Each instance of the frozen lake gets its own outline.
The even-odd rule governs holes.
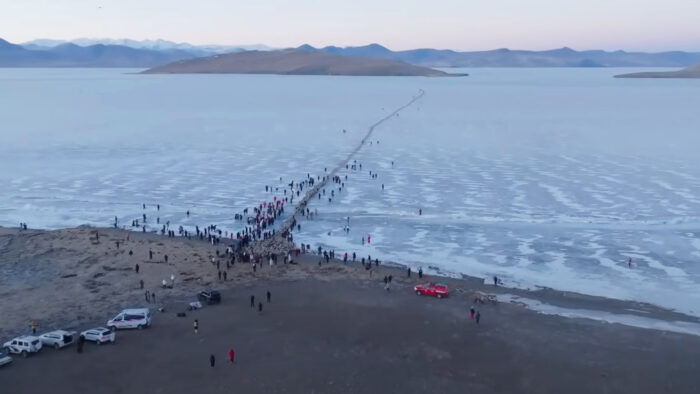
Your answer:
[[[346,170],[347,185],[330,204],[326,196],[309,206],[320,214],[312,220],[301,219],[297,241],[348,252],[446,272],[488,277],[499,274],[509,286],[544,286],[618,298],[645,301],[700,316],[700,130],[700,81],[613,79],[612,75],[633,70],[609,69],[473,69],[467,78],[412,78],[280,76],[132,75],[133,70],[0,69],[0,169],[0,225],[14,226],[23,221],[36,228],[58,228],[87,224],[110,226],[115,215],[125,224],[145,213],[177,227],[213,224],[237,232],[242,226],[232,215],[271,197],[264,185],[280,187],[290,181],[329,170],[360,141],[368,126],[405,103],[422,88],[426,96],[375,130],[372,144],[364,147],[356,157],[363,170]],[[350,233],[342,230],[350,217]],[[360,240],[370,234],[370,245]]]

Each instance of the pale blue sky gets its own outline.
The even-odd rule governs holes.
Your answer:
[[[245,44],[262,43],[277,47],[297,46],[305,42],[317,46],[331,45],[360,45],[377,42],[394,49],[429,47],[474,50],[499,48],[546,49],[567,46],[579,49],[671,50],[700,50],[700,0],[409,0],[397,1],[375,0],[41,0],[0,0],[0,37],[13,42],[22,42],[37,38],[55,38],[66,39],[84,37],[150,39],[160,38],[197,44]]]

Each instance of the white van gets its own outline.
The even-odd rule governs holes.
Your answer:
[[[108,320],[106,324],[109,329],[119,329],[134,328],[141,329],[150,326],[151,322],[151,316],[149,308],[139,308],[137,309],[126,309],[122,311],[112,319]]]

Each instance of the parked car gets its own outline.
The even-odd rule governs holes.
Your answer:
[[[40,341],[42,342],[43,346],[51,346],[56,349],[60,349],[73,343],[75,339],[76,332],[70,332],[62,330],[57,330],[45,333],[39,336]]]
[[[10,353],[15,354],[20,354],[24,357],[27,357],[31,353],[35,353],[39,352],[42,348],[42,343],[38,337],[32,336],[22,336],[14,339],[3,344],[3,348]]]
[[[0,366],[3,366],[8,364],[12,362],[13,359],[12,358],[10,355],[3,351],[0,351]]]
[[[126,309],[122,311],[113,318],[106,322],[107,327],[113,329],[119,329],[134,328],[141,329],[150,326],[151,322],[151,316],[149,308],[139,308],[137,309]]]
[[[106,342],[114,343],[116,338],[115,332],[114,331],[104,327],[99,327],[83,331],[80,335],[84,340],[96,342],[99,345]]]
[[[442,298],[448,296],[448,287],[443,284],[428,283],[426,284],[418,285],[414,286],[414,292],[418,295],[435,296],[433,297]]]
[[[204,291],[203,291],[198,294],[198,298],[201,302],[209,304],[217,304],[221,302],[221,296],[219,292],[215,290],[206,290]]]

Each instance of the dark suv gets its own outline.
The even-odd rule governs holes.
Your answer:
[[[203,303],[210,304],[217,304],[221,302],[221,296],[219,292],[214,290],[206,290],[208,291],[203,291],[198,294],[198,300]]]

